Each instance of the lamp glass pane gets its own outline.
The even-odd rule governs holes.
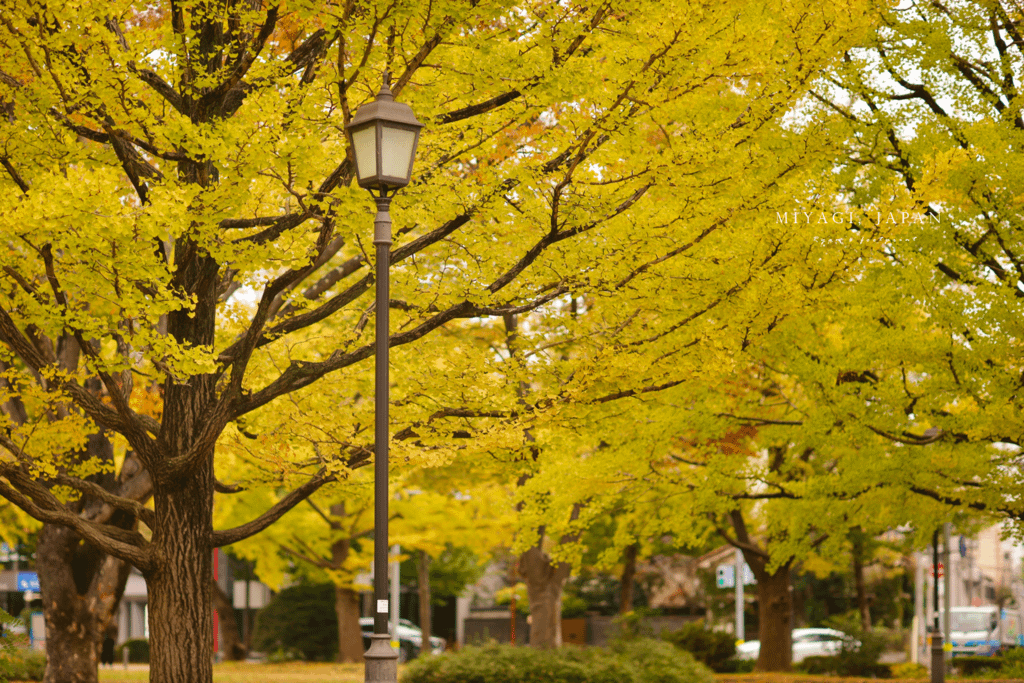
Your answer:
[[[358,177],[361,179],[376,175],[376,143],[375,126],[372,125],[353,132],[352,138],[356,160]]]
[[[389,127],[386,123],[383,128],[382,143],[382,175],[398,178],[408,178],[416,135],[415,131]]]

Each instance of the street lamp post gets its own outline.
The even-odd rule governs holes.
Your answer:
[[[376,279],[375,420],[375,459],[374,482],[375,514],[374,566],[374,633],[365,656],[365,683],[396,683],[398,653],[391,646],[388,631],[389,602],[388,596],[388,509],[389,311],[389,268],[391,237],[390,201],[396,192],[409,183],[419,133],[423,125],[415,117],[410,107],[395,101],[389,86],[389,76],[385,74],[382,88],[374,101],[361,107],[347,127],[355,156],[357,181],[360,186],[370,191],[376,202],[377,212],[374,223],[374,242],[376,250]]]
[[[940,623],[939,592],[938,588],[939,580],[939,553],[938,549],[939,539],[939,532],[936,528],[933,538],[933,571],[934,575],[933,590],[934,620],[934,625],[931,642],[931,683],[945,683],[945,656],[943,642],[943,635]],[[947,565],[945,571],[950,571]]]

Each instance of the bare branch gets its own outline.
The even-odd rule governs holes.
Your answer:
[[[212,537],[212,547],[222,547],[249,538],[265,529],[325,484],[336,480],[336,475],[328,475],[322,470],[318,474],[290,493],[259,517],[246,524],[228,530],[214,531]]]

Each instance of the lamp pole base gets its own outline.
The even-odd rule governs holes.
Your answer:
[[[934,631],[931,636],[931,683],[944,683],[945,679],[945,670],[946,666],[945,655],[943,644],[943,634],[939,631]]]
[[[365,666],[365,683],[397,683],[397,668],[399,653],[390,645],[390,634],[374,634],[371,638],[371,643],[368,649],[364,654]]]

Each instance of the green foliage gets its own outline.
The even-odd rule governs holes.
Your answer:
[[[733,658],[721,663],[716,673],[736,674],[741,673],[750,673],[754,671],[757,661],[752,659],[739,659]]]
[[[859,615],[854,610],[843,615],[831,617],[826,621],[826,626],[841,631],[847,635],[838,654],[834,656],[835,666],[834,671],[840,675],[869,676],[888,675],[889,671],[888,667],[878,665],[879,658],[885,647],[886,638],[885,633],[862,629]]]
[[[566,648],[547,650],[494,644],[483,647],[471,647],[436,657],[418,659],[408,666],[401,679],[401,683],[712,683],[711,673],[687,654],[664,642],[646,639],[615,643],[609,648]]]
[[[432,605],[443,605],[450,598],[457,597],[463,593],[467,585],[473,584],[483,575],[484,567],[481,563],[479,557],[471,548],[454,546],[448,543],[442,552],[430,561],[430,588]],[[417,574],[416,564],[418,559],[413,555],[401,563],[400,575],[404,584],[415,586]]]
[[[954,667],[959,670],[962,676],[978,678],[995,678],[1015,680],[1024,678],[1024,648],[1015,647],[1005,651],[999,656],[970,656],[958,657],[954,659]]]
[[[269,604],[258,614],[253,634],[253,645],[256,650],[268,652],[282,652],[286,657],[295,652],[301,653],[301,658],[310,661],[327,661],[333,659],[338,647],[338,632],[337,615],[334,608],[335,590],[333,584],[301,584],[287,588],[276,594]]]
[[[9,630],[11,626],[20,623],[18,619],[12,616],[2,609],[0,609],[0,652],[13,650],[15,646],[14,640]]]
[[[727,661],[736,654],[736,646],[734,637],[730,634],[706,628],[704,621],[698,621],[686,625],[676,631],[667,632],[662,634],[663,639],[688,652],[697,660],[717,672],[721,672]]]
[[[46,657],[44,653],[34,650],[22,648],[0,650],[0,683],[5,683],[9,681],[39,681],[43,680],[46,662]]]
[[[891,678],[904,679],[923,679],[929,677],[929,670],[923,665],[919,663],[908,662],[904,662],[890,666]]]
[[[131,639],[126,641],[117,648],[115,655],[115,661],[123,661],[123,652],[126,647],[128,650],[130,663],[149,663],[150,659],[150,644],[148,639]]]
[[[963,656],[961,657],[956,657],[953,663],[954,668],[958,669],[962,675],[966,676],[979,675],[994,675],[1001,670],[1003,663],[1003,658],[999,656]]]
[[[1003,661],[999,674],[1003,678],[1024,680],[1024,648],[1018,647],[1014,647],[1004,652],[1002,657]]]
[[[653,630],[647,618],[656,614],[656,610],[645,607],[639,607],[618,616],[614,621],[618,625],[619,629],[618,635],[620,640],[627,641],[643,638],[649,638],[653,637]]]

